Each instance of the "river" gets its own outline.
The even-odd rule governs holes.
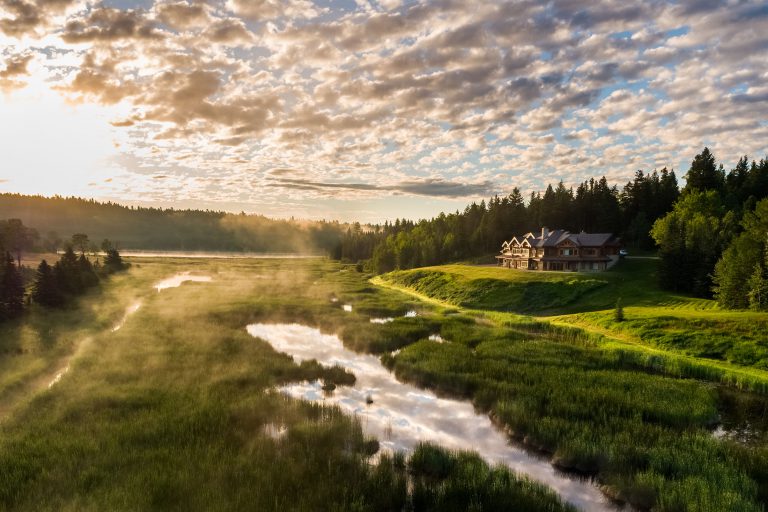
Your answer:
[[[494,426],[487,415],[476,413],[470,402],[441,398],[430,392],[399,381],[382,365],[376,356],[356,353],[345,348],[338,336],[325,334],[314,328],[298,324],[273,324],[256,323],[247,326],[247,331],[253,336],[269,342],[277,351],[289,354],[298,362],[314,359],[326,366],[339,365],[354,373],[358,379],[353,387],[340,386],[331,394],[324,393],[319,382],[306,382],[281,386],[280,391],[292,397],[335,405],[345,411],[358,417],[366,433],[377,438],[382,448],[388,450],[410,451],[421,441],[432,441],[450,450],[474,450],[490,463],[503,463],[515,471],[552,488],[566,501],[583,510],[596,511],[618,510],[617,506],[613,504],[588,480],[558,472],[551,464],[509,443],[507,436]]]

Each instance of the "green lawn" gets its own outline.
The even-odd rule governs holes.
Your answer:
[[[746,369],[749,375],[768,382],[768,375],[760,371],[768,368],[768,313],[720,310],[714,301],[677,295],[659,289],[655,276],[656,260],[623,260],[608,272],[595,273],[528,272],[502,268],[450,265],[395,272],[381,276],[381,282],[449,304],[480,311],[525,314],[556,325],[570,326],[620,342],[703,359],[725,369]],[[613,308],[620,297],[624,306],[626,319],[623,323],[614,321]]]
[[[658,261],[649,259],[630,259],[621,262],[607,272],[591,273],[531,272],[497,267],[462,265],[447,265],[387,273],[385,279],[389,282],[409,287],[444,301],[470,308],[485,309],[531,314],[543,316],[608,309],[615,305],[617,298],[621,297],[625,306],[662,306],[677,310],[717,310],[717,305],[712,301],[678,295],[658,289],[655,272]]]

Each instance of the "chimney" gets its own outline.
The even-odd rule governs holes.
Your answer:
[[[544,239],[548,237],[549,233],[549,231],[547,227],[542,227],[541,232],[541,238]]]

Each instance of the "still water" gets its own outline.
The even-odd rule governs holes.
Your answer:
[[[515,471],[551,487],[567,501],[585,511],[617,510],[598,489],[588,481],[558,472],[551,464],[509,444],[506,436],[493,425],[487,415],[476,413],[470,402],[441,398],[428,391],[400,382],[382,365],[376,356],[356,353],[345,348],[338,336],[325,334],[314,328],[297,324],[271,324],[255,323],[247,326],[247,331],[253,336],[269,342],[277,351],[289,354],[298,362],[314,359],[326,366],[339,365],[354,373],[357,379],[354,387],[340,386],[331,394],[324,393],[319,382],[289,384],[278,389],[291,397],[312,401],[324,401],[358,417],[365,431],[379,440],[382,448],[388,450],[410,451],[421,441],[432,441],[448,449],[463,450],[474,450],[490,463],[503,463]]]

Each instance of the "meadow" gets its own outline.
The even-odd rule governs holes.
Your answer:
[[[768,408],[765,395],[746,393],[721,384],[723,373],[708,360],[626,342],[560,323],[562,316],[532,317],[509,312],[471,308],[393,289],[389,276],[376,280],[350,266],[320,260],[136,260],[126,275],[116,276],[61,317],[44,320],[38,310],[4,332],[17,337],[42,325],[53,341],[49,348],[29,348],[27,357],[42,361],[57,360],[46,352],[73,350],[77,343],[55,348],[86,333],[92,340],[70,363],[70,371],[52,388],[39,387],[12,404],[0,430],[0,503],[8,510],[470,510],[568,510],[551,491],[498,467],[490,467],[472,453],[456,453],[423,444],[411,456],[375,454],[377,443],[366,437],[357,421],[335,409],[289,399],[273,390],[282,383],[318,379],[342,386],[354,378],[339,368],[327,368],[308,362],[298,365],[243,329],[250,322],[296,322],[337,334],[353,350],[375,353],[399,378],[448,396],[471,400],[477,409],[488,413],[510,439],[547,458],[560,469],[592,478],[610,496],[639,508],[663,511],[762,511],[768,503],[768,446],[762,432],[742,432],[766,427],[758,421]],[[151,284],[180,270],[213,277],[210,283],[189,283],[157,293]],[[143,304],[116,332],[109,332],[136,299]],[[599,296],[617,278],[583,295],[598,304]],[[741,434],[713,435],[718,426]],[[30,370],[18,382],[35,381]],[[584,276],[586,281],[601,278],[609,273]],[[749,368],[760,379],[763,370]]]
[[[378,453],[378,442],[365,436],[358,421],[333,408],[292,400],[273,390],[282,383],[318,379],[343,386],[354,381],[352,374],[308,361],[300,365],[245,332],[246,318],[280,318],[339,327],[356,318],[329,300],[335,296],[377,296],[371,307],[386,309],[403,303],[395,294],[365,290],[365,279],[345,268],[319,260],[207,260],[136,259],[128,272],[114,276],[64,311],[31,310],[22,320],[3,325],[0,358],[4,371],[0,396],[4,405],[0,434],[0,509],[9,510],[489,510],[502,508],[549,511],[571,511],[550,490],[499,467],[490,467],[473,454],[448,452],[434,445],[420,445],[412,455]],[[190,282],[158,292],[152,284],[183,270],[212,277],[211,283]],[[49,388],[50,381],[67,364],[70,370]],[[130,316],[124,316],[138,300],[142,306]]]
[[[550,455],[555,465],[595,476],[607,493],[633,503],[637,508],[660,510],[763,510],[768,498],[768,440],[765,436],[768,378],[757,357],[736,359],[733,354],[760,350],[765,344],[767,314],[718,311],[713,302],[661,293],[647,277],[653,273],[653,260],[630,260],[613,271],[597,274],[526,273],[499,268],[452,265],[392,273],[373,279],[377,284],[407,293],[449,313],[438,332],[451,343],[437,344],[422,340],[383,360],[402,379],[449,394],[471,398],[479,409],[485,410],[519,442]],[[718,439],[712,435],[713,426],[741,407],[729,400],[731,387],[753,390],[761,394],[733,392],[750,403],[754,415],[746,423],[764,431],[745,444],[743,438]],[[625,322],[614,322],[612,308],[619,295],[627,305]],[[677,343],[664,342],[674,336]]]
[[[608,272],[595,273],[524,272],[501,268],[464,265],[449,265],[388,273],[381,278],[381,283],[440,303],[477,311],[506,313],[507,323],[516,323],[523,313],[552,326],[574,327],[608,346],[665,357],[670,360],[695,365],[719,375],[717,380],[733,382],[748,388],[762,389],[768,381],[765,380],[768,361],[768,313],[720,310],[714,301],[678,295],[662,290],[657,285],[656,267],[658,262],[652,259],[624,260]],[[614,307],[620,298],[626,319],[621,323],[614,320]]]

